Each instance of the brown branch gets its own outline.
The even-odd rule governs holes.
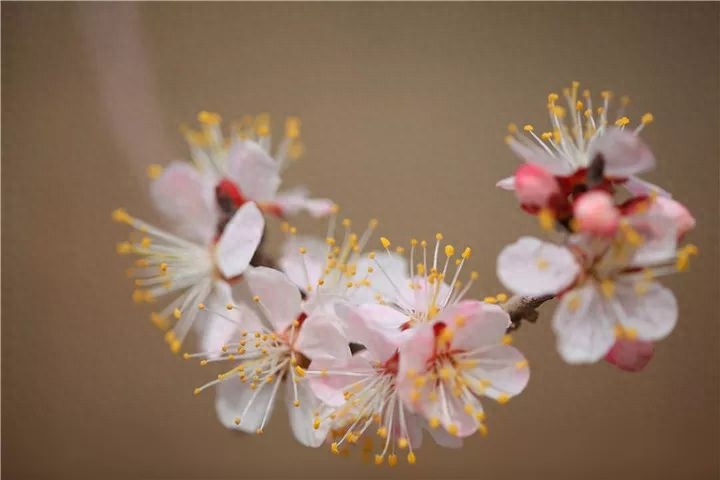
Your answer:
[[[501,305],[504,310],[509,314],[512,324],[508,330],[513,331],[520,327],[523,320],[533,323],[537,320],[539,313],[537,310],[543,303],[553,298],[553,295],[548,295],[537,297],[528,297],[516,295],[512,297],[506,302]]]

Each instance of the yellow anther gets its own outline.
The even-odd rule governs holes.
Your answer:
[[[486,416],[485,413],[483,411],[478,411],[475,413],[475,417],[479,422],[483,422],[486,418]]]
[[[161,316],[160,314],[154,312],[152,313],[151,314],[151,320],[154,325],[159,329],[164,331],[168,329],[170,326],[168,321],[167,318]]]
[[[641,123],[646,125],[651,123],[654,121],[654,117],[653,114],[648,112],[641,116]]]
[[[548,268],[550,264],[549,263],[545,258],[541,257],[537,258],[535,263],[537,268],[542,271],[547,269]]]
[[[442,233],[438,232],[437,234],[436,232],[435,239],[438,241],[442,241],[443,239],[444,238]]]
[[[517,133],[518,129],[516,124],[514,123],[510,123],[509,125],[508,123],[507,129],[510,134],[513,134]]]
[[[241,421],[241,418],[240,417],[236,417],[234,420],[234,424],[236,425],[240,425]]]
[[[475,410],[474,409],[473,405],[469,403],[466,403],[464,406],[464,412],[468,415],[472,416],[473,415]]]
[[[348,228],[351,226],[351,220],[348,218],[344,218],[341,223],[343,227]]]
[[[461,255],[461,256],[463,259],[467,259],[471,256],[472,252],[471,248],[470,247],[466,247],[463,251]]]
[[[486,437],[488,434],[488,429],[486,425],[484,424],[480,424],[478,428],[479,433],[484,437]]]
[[[463,327],[465,325],[466,321],[467,320],[465,316],[461,315],[458,315],[455,319],[454,324],[459,328]]]
[[[397,442],[398,448],[403,449],[407,448],[409,443],[407,438],[403,437],[400,437]]]
[[[257,428],[255,432],[258,436],[259,435],[263,434],[263,429],[261,428]]]
[[[538,215],[538,219],[540,224],[542,228],[549,231],[553,230],[555,223],[555,218],[553,213],[550,209],[544,208],[539,211]]]
[[[257,303],[261,302],[260,301],[260,297],[258,295],[254,295],[256,296],[253,296],[253,301]]]
[[[479,273],[475,271],[473,271],[470,276],[471,280],[473,280],[474,281],[479,279]]]
[[[295,368],[295,373],[300,377],[304,377],[306,373],[305,371],[300,365],[296,365]]]
[[[305,247],[300,247],[299,249],[299,253],[304,255],[305,253],[306,255],[307,251]]]
[[[615,290],[615,285],[613,281],[609,279],[603,279],[600,284],[600,288],[605,298],[612,298],[614,294]]]
[[[450,246],[449,244],[445,246],[444,250],[447,257],[451,257],[454,256],[455,252],[455,248],[451,245]]]
[[[291,226],[289,230],[289,232],[291,235],[295,235],[297,232],[297,228],[292,226]]]
[[[512,336],[508,334],[505,334],[502,339],[502,343],[505,345],[511,345],[513,341]]]
[[[582,101],[577,101],[575,107],[577,111],[581,111],[584,109],[584,105]]]
[[[408,464],[413,465],[416,463],[416,457],[414,453],[415,452],[409,452],[407,456],[407,460]]]
[[[548,95],[548,103],[552,104],[552,103],[556,102],[559,98],[559,95],[556,93],[551,93],[549,94]]]
[[[133,247],[131,243],[126,241],[127,242],[121,242],[116,245],[116,252],[119,254],[127,254],[132,253],[133,249]]]
[[[615,125],[621,127],[628,125],[630,123],[630,119],[626,116],[622,116],[624,117],[619,118],[615,121]]]
[[[446,430],[450,435],[457,436],[459,431],[458,425],[454,423],[448,425]]]
[[[160,263],[159,267],[160,271],[164,273],[167,272],[168,268],[168,264],[164,262],[162,263]]]
[[[587,99],[591,97],[591,93],[590,90],[586,89],[584,89],[582,93],[582,96]]]
[[[400,254],[398,255],[403,255],[405,252],[405,248],[401,246],[397,246],[395,250],[396,250],[396,253]]]
[[[202,111],[198,113],[198,121],[203,124],[208,125],[218,125],[221,121],[221,117],[216,113],[206,111]]]
[[[379,454],[376,454],[374,458],[374,461],[375,465],[380,465],[382,464],[384,460],[384,456]]]
[[[523,130],[526,132],[530,132],[534,131],[534,127],[530,124],[526,124],[525,126],[524,124]]]
[[[286,120],[285,129],[285,133],[286,137],[293,140],[299,138],[300,134],[300,129],[301,121],[296,117],[288,117]]]
[[[195,388],[193,392],[194,395],[199,395],[199,392],[200,394],[202,390],[199,388]]]
[[[119,223],[124,223],[128,224],[132,223],[132,218],[125,209],[120,208],[112,211],[112,219]]]
[[[507,301],[508,299],[508,298],[507,294],[503,293],[498,293],[496,296],[497,301],[503,303]]]
[[[440,421],[438,417],[431,417],[429,420],[429,425],[431,428],[435,428],[439,427],[440,423]]]
[[[623,95],[620,99],[621,104],[624,108],[626,106],[630,103],[630,97],[627,95]]]
[[[391,468],[392,467],[396,466],[398,462],[397,455],[395,454],[390,454],[388,457],[388,464]]]
[[[146,173],[149,178],[154,180],[158,178],[162,175],[163,171],[163,167],[161,165],[157,164],[150,164],[147,168]]]
[[[612,98],[613,94],[611,91],[607,90],[603,91],[602,90],[600,94],[603,99],[608,100],[611,98]]]
[[[386,438],[387,436],[387,430],[384,426],[379,428],[378,428],[376,432],[378,436],[379,436],[382,438]]]
[[[488,296],[483,299],[483,302],[491,304],[495,304],[497,303],[497,299],[496,298],[491,296]]]
[[[201,303],[200,302],[197,306],[199,310],[205,310],[206,307],[205,304]]]
[[[390,247],[391,243],[389,239],[385,237],[381,237],[380,240],[383,247],[383,248],[387,249]]]
[[[420,392],[416,389],[412,389],[410,392],[410,400],[411,402],[415,402],[419,401],[420,397]]]
[[[175,308],[173,312],[173,317],[174,315],[175,319],[180,319],[182,313],[180,309],[179,308]]]
[[[204,359],[199,362],[201,366],[206,366],[209,362],[208,360]]]
[[[498,396],[496,400],[499,404],[505,404],[509,402],[510,400],[510,396],[507,394],[503,393]]]
[[[553,133],[551,132],[543,132],[541,135],[541,139],[545,141],[550,141],[552,138],[553,140]]]

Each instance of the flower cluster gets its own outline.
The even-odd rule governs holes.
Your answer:
[[[624,111],[630,99],[622,96],[616,117],[610,117],[612,92],[603,91],[601,105],[594,110],[590,91],[579,92],[579,83],[574,83],[562,93],[568,106],[560,106],[558,93],[548,94],[548,107],[551,129],[538,135],[532,125],[524,125],[522,135],[515,125],[510,125],[507,143],[525,163],[516,170],[515,175],[498,183],[501,188],[513,190],[525,211],[538,217],[541,225],[556,242],[550,243],[525,236],[499,253],[497,268],[499,279],[513,292],[526,296],[552,295],[561,298],[553,322],[559,353],[569,363],[590,363],[604,358],[619,367],[628,370],[639,370],[652,358],[654,342],[667,336],[677,323],[678,309],[674,294],[656,281],[658,277],[687,269],[689,257],[698,252],[693,245],[678,247],[678,243],[695,224],[692,214],[666,191],[635,176],[654,168],[656,158],[638,135],[654,119],[651,113],[642,114],[639,125],[633,129]]]
[[[441,446],[456,448],[472,433],[488,434],[485,409],[488,399],[502,405],[523,391],[529,380],[528,361],[510,342],[512,299],[501,293],[478,300],[468,297],[479,275],[466,269],[473,251],[446,243],[442,234],[395,247],[387,237],[373,238],[379,223],[373,219],[359,232],[331,200],[311,198],[303,188],[278,193],[283,169],[303,152],[298,119],[287,119],[284,136],[274,150],[268,116],[246,117],[225,135],[218,114],[203,112],[199,115],[200,130],[184,129],[193,161],[150,166],[151,198],[171,230],[162,230],[118,208],[112,218],[133,228],[128,240],[117,245],[117,253],[138,255],[128,273],[135,285],[134,301],[162,305],[150,315],[173,352],[179,353],[192,330],[196,333],[195,352],[181,355],[222,369],[195,391],[216,390],[216,412],[224,427],[262,434],[278,402],[286,405],[293,434],[301,444],[315,448],[324,444],[335,454],[348,454],[356,444],[368,461],[395,466],[401,456],[412,465],[425,433]],[[509,146],[527,162],[499,186],[514,190],[524,210],[536,216],[557,244],[526,237],[502,250],[498,260],[498,276],[515,294],[531,297],[552,295],[562,299],[553,323],[562,357],[573,364],[604,358],[626,370],[640,370],[653,354],[653,342],[669,334],[678,318],[674,295],[654,280],[659,276],[686,268],[695,247],[677,247],[678,240],[695,224],[689,213],[666,192],[634,176],[654,166],[654,157],[637,135],[653,118],[648,113],[632,132],[624,115],[608,126],[609,92],[595,114],[588,92],[579,99],[577,83],[564,93],[571,108],[561,108],[554,93],[547,99],[553,130],[538,136],[528,124],[525,137],[512,125]],[[302,212],[327,219],[327,232],[321,237],[299,235],[288,217]],[[270,256],[264,243],[265,234],[276,230],[286,237],[280,256]]]

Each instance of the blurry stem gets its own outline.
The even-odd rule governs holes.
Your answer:
[[[501,305],[504,310],[509,314],[512,324],[508,330],[511,331],[518,329],[523,320],[533,323],[537,320],[539,313],[537,310],[544,302],[551,300],[555,296],[549,295],[535,297],[521,296],[517,295],[512,297],[506,302]]]

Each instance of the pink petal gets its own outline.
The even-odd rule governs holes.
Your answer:
[[[654,345],[652,342],[635,340],[629,340],[623,339],[617,341],[605,357],[606,361],[620,369],[630,372],[638,372],[644,369],[650,361],[654,355]]]
[[[278,205],[284,215],[294,215],[304,210],[314,217],[317,218],[329,215],[332,211],[335,203],[328,199],[316,199],[308,198],[309,192],[304,188],[301,187],[279,193],[274,199],[274,203]]]
[[[307,357],[311,359],[328,357],[331,358],[348,358],[351,354],[347,339],[340,329],[339,325],[339,320],[336,316],[325,313],[311,313],[302,324],[296,344],[295,348],[300,351]]]
[[[251,389],[249,383],[243,383],[237,375],[233,375],[218,385],[215,402],[216,412],[221,423],[227,428],[238,429],[250,433],[255,433],[260,426],[265,412],[269,410],[268,417],[270,417],[274,408],[274,399],[272,393],[274,386],[261,381],[256,390]],[[237,418],[242,421],[238,424],[234,423]],[[250,408],[245,409],[251,401]]]
[[[532,206],[543,207],[547,205],[551,197],[560,193],[560,187],[554,176],[542,167],[537,165],[528,163],[520,166],[515,173],[515,193],[521,204]]]
[[[374,377],[372,364],[369,358],[362,352],[349,358],[342,359],[328,358],[321,358],[313,359],[308,369],[315,372],[325,370],[329,372],[325,375],[321,375],[313,374],[310,378],[310,384],[315,395],[327,405],[337,407],[342,406],[346,401],[344,394],[348,387],[362,378],[357,376],[349,375],[345,375],[332,372],[359,372],[368,371],[367,377]]]
[[[356,307],[342,303],[335,304],[335,310],[342,324],[348,340],[365,346],[372,359],[376,361],[385,362],[395,354],[398,348],[400,336],[399,325],[394,325],[397,320],[392,320],[393,324],[389,325],[382,325],[388,318],[395,319],[398,313],[390,307],[370,304]],[[403,316],[401,322],[407,321],[407,318]]]
[[[560,158],[552,156],[539,146],[531,145],[526,145],[513,138],[512,138],[508,144],[512,151],[526,162],[532,164],[540,166],[554,175],[569,175],[576,169],[564,160]]]
[[[467,300],[451,306],[447,307],[437,319],[445,323],[447,327],[456,331],[453,339],[453,348],[469,351],[482,347],[499,344],[511,322],[508,314],[499,306],[477,301]]]
[[[682,238],[685,234],[694,228],[696,224],[696,220],[685,206],[678,202],[670,198],[658,196],[653,201],[651,209],[659,211],[663,215],[671,219],[675,224],[678,238]]]
[[[168,166],[160,177],[152,182],[150,190],[151,197],[157,208],[168,220],[174,223],[179,234],[193,240],[208,244],[214,236],[218,215],[217,209],[215,205],[214,184],[210,177],[201,175],[194,167],[186,163],[176,162]]]
[[[643,279],[639,279],[635,282],[628,280],[616,283],[616,298],[612,299],[615,303],[614,307],[618,313],[617,320],[623,327],[633,330],[639,339],[649,341],[659,340],[669,335],[675,327],[678,317],[678,307],[676,299],[672,291],[656,282],[648,282]]]
[[[227,174],[240,188],[241,192],[244,197],[257,202],[264,202],[273,200],[281,181],[279,173],[280,165],[262,149],[260,145],[255,142],[247,140],[237,140],[231,145],[227,159]]]
[[[283,245],[282,252],[279,262],[281,268],[291,280],[303,291],[306,291],[310,285],[317,289],[317,282],[321,277],[327,261],[327,257],[329,250],[328,245],[322,240],[318,238],[307,236],[293,236]],[[300,254],[300,248],[304,248],[306,253]]]
[[[288,416],[290,425],[296,440],[304,446],[313,447],[318,447],[323,444],[326,436],[330,427],[330,422],[323,422],[317,430],[313,427],[314,412],[322,406],[321,403],[313,393],[307,380],[302,380],[297,386],[297,399],[300,403],[298,407],[294,407],[295,395],[293,381],[286,381],[286,387],[285,400],[288,410]]]
[[[601,236],[613,236],[617,231],[620,221],[621,216],[620,212],[614,203],[612,196],[608,192],[596,190],[588,192],[579,197],[575,202],[573,207],[574,213],[574,217],[580,230],[586,232]]]

